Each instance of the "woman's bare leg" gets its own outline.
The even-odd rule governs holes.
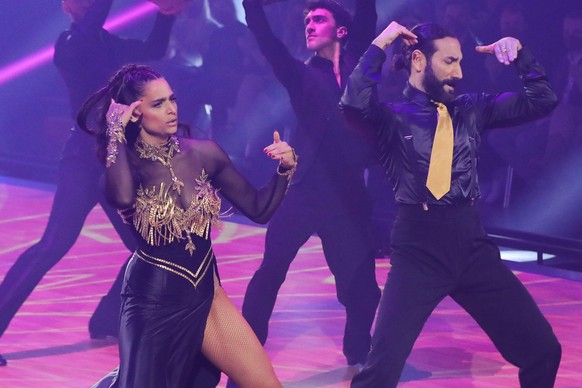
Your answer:
[[[221,287],[216,287],[213,301],[206,325],[202,351],[208,360],[225,373],[242,388],[282,387],[275,374],[271,364],[265,352],[253,331]]]

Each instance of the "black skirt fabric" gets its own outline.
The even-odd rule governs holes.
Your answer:
[[[199,246],[193,257],[185,253],[180,243],[175,247],[165,247],[162,252],[173,257],[159,257],[161,250],[138,250],[128,264],[122,291],[122,306],[119,339],[120,367],[96,386],[100,388],[105,387],[125,388],[134,387],[170,388],[177,387],[215,387],[220,379],[220,371],[211,364],[203,357],[201,350],[206,323],[214,295],[216,262],[209,243],[206,250]]]

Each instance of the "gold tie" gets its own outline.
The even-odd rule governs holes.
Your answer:
[[[452,120],[445,105],[441,103],[434,102],[437,106],[438,116],[438,120],[433,143],[431,154],[426,186],[438,201],[450,190],[452,169],[453,148],[454,140]]]

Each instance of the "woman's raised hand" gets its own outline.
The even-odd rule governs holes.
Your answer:
[[[139,115],[135,111],[138,106],[142,103],[142,100],[138,100],[129,105],[122,104],[118,103],[112,99],[106,115],[108,124],[109,125],[121,124],[124,128],[130,120],[135,122],[139,119]]]
[[[280,136],[278,131],[274,131],[272,144],[264,148],[263,152],[272,159],[279,160],[282,167],[286,169],[291,169],[295,167],[297,163],[297,157],[292,147],[285,141],[281,141]]]

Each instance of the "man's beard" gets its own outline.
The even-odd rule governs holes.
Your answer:
[[[432,69],[429,62],[426,68],[424,76],[422,82],[424,89],[431,99],[439,102],[446,103],[452,101],[455,97],[455,92],[454,87],[455,87],[459,79],[450,79],[438,80]],[[448,93],[444,88],[446,84],[454,88],[453,89]]]

